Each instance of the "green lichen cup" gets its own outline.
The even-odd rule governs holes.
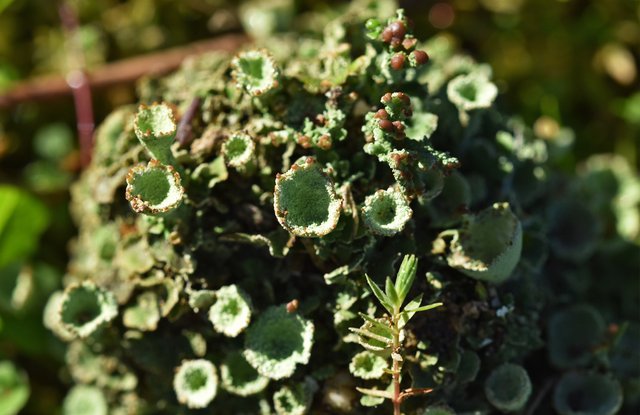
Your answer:
[[[309,237],[318,237],[326,235],[336,228],[341,212],[342,202],[335,192],[333,182],[327,174],[323,172],[316,160],[310,156],[297,161],[286,173],[277,175],[274,196],[274,209],[278,220],[281,226],[296,236]]]
[[[131,206],[135,212],[150,215],[161,215],[171,211],[180,205],[184,194],[184,189],[181,184],[181,179],[180,175],[172,166],[163,164],[157,160],[153,159],[147,165],[141,164],[131,168],[126,178],[127,185],[125,195]]]
[[[522,247],[522,228],[520,222],[511,210],[508,203],[497,203],[470,219],[466,226],[455,236],[451,243],[451,251],[446,260],[450,266],[473,278],[497,284],[503,282],[510,277],[520,258]]]

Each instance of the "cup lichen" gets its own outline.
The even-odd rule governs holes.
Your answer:
[[[287,230],[296,236],[309,237],[319,237],[327,234],[334,230],[340,217],[342,202],[335,192],[333,182],[329,176],[323,172],[317,161],[313,157],[299,159],[286,173],[277,175],[274,196],[274,209],[279,223]]]

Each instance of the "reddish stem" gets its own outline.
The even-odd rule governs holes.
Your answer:
[[[91,92],[88,78],[84,70],[84,56],[80,45],[78,44],[77,35],[79,24],[75,11],[64,1],[59,8],[59,15],[67,36],[69,46],[70,44],[69,56],[72,61],[75,68],[68,73],[66,77],[66,81],[72,91],[77,122],[76,122],[79,139],[81,159],[82,166],[85,167],[90,163],[93,144],[94,119]]]
[[[400,380],[400,376],[401,366],[400,361],[392,357],[393,363],[392,367],[393,375],[394,392],[393,401],[394,411],[394,415],[401,415],[401,401]],[[393,320],[394,329],[393,348],[393,353],[400,353],[400,333],[398,325],[399,316],[397,312]]]

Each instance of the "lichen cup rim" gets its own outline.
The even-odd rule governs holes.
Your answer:
[[[152,159],[147,164],[141,163],[131,168],[126,177],[126,185],[125,196],[134,211],[138,213],[142,213],[150,215],[160,215],[168,212],[179,206],[182,201],[185,191],[181,183],[181,179],[180,175],[173,166],[163,164],[156,159]],[[143,198],[140,193],[136,194],[135,185],[135,181],[143,177],[152,173],[154,171],[164,173],[168,188],[166,191],[166,196],[161,201],[154,203]]]
[[[522,239],[523,233],[521,223],[511,210],[509,204],[505,203],[496,203],[474,216],[470,217],[466,227],[454,233],[451,243],[451,251],[447,257],[448,264],[466,275],[476,279],[498,284],[503,282],[509,278],[519,261],[522,249]],[[498,252],[471,252],[478,248],[485,249],[488,241],[484,241],[480,246],[470,246],[474,242],[471,238],[485,238],[485,233],[476,231],[475,233],[482,233],[482,235],[474,235],[466,233],[485,220],[493,219],[487,216],[494,212],[507,215],[496,219],[503,221],[507,223],[492,223],[492,229],[495,230],[497,225],[507,226],[505,230],[509,239],[501,241],[497,240],[493,241],[498,245],[493,250]],[[488,257],[482,259],[478,254]],[[495,231],[492,235],[498,234]]]
[[[342,201],[335,192],[334,184],[330,177],[323,171],[314,157],[305,157],[295,162],[287,172],[276,175],[274,195],[274,209],[277,219],[281,226],[296,236],[309,237],[318,237],[327,235],[335,229],[339,220],[342,208]],[[316,185],[324,189],[326,206],[326,217],[321,221],[309,220],[310,223],[296,223],[296,219],[302,218],[306,209],[312,205],[308,203],[317,203],[321,200],[307,200],[307,205],[289,203],[289,199],[297,199],[291,195],[287,195],[283,193],[296,191],[295,188],[285,190],[285,186],[305,174],[313,174],[317,176]],[[309,192],[309,188],[298,188],[297,192]],[[321,196],[317,194],[306,194],[310,197]]]

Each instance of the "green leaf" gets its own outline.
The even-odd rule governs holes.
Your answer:
[[[361,388],[357,387],[356,389],[360,392],[366,395],[388,399],[393,399],[393,392],[389,391],[374,389]]]
[[[404,327],[406,324],[416,313],[429,310],[443,305],[443,303],[435,303],[423,306],[419,306],[422,298],[422,294],[421,294],[409,303],[401,313],[400,328]]]
[[[376,334],[369,331],[357,328],[349,328],[350,331],[360,335],[361,336],[370,338],[384,343],[388,345],[392,343],[393,339],[385,337],[381,335]]]
[[[405,312],[410,312],[415,313],[430,310],[439,307],[443,305],[443,303],[439,302],[441,303],[435,303],[427,305],[412,309],[405,309],[404,313]]]
[[[0,0],[0,13],[6,8],[13,3],[14,0]]]
[[[394,311],[399,309],[401,305],[402,301],[399,297],[393,284],[393,283],[389,277],[386,278],[385,288],[386,294],[389,299],[394,307]]]
[[[418,260],[414,255],[406,255],[403,260],[397,275],[396,280],[395,287],[401,302],[403,302],[410,290],[416,276]]]
[[[365,275],[366,280],[372,291],[383,307],[389,311],[389,313],[393,313],[393,308],[392,303],[385,293],[370,279],[368,275]]]
[[[9,415],[18,414],[27,401],[30,393],[30,389],[27,376],[10,361],[2,361],[0,364],[0,415]]]
[[[424,294],[420,294],[409,302],[405,307],[400,316],[400,321],[399,326],[400,328],[404,327],[413,316],[416,313],[410,310],[413,309],[419,308]]]
[[[0,186],[0,269],[13,261],[24,260],[36,250],[41,235],[49,223],[49,215],[44,205],[37,199],[15,187],[9,186]]]
[[[374,318],[363,313],[358,313],[365,321],[370,323],[374,326],[382,330],[386,333],[387,333],[391,336],[393,335],[393,331],[391,327],[385,324]]]

